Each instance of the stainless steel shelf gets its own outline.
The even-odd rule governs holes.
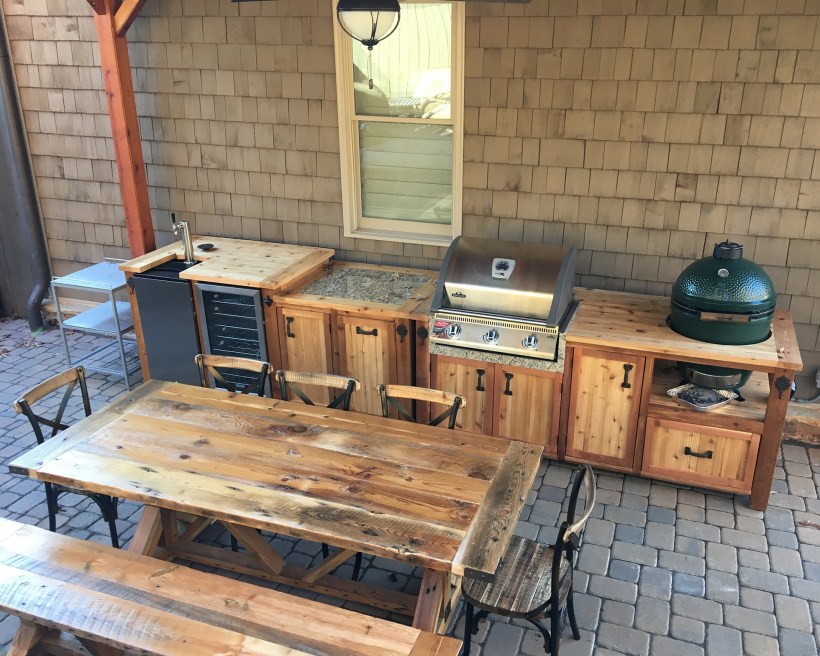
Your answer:
[[[82,363],[88,370],[118,375],[124,378],[127,388],[131,389],[131,374],[136,373],[139,367],[134,365],[133,354],[136,350],[132,331],[134,327],[130,304],[125,301],[117,300],[116,295],[126,289],[125,275],[118,267],[119,261],[107,260],[81,270],[52,280],[52,292],[68,364],[72,367]],[[59,293],[61,289],[81,290],[87,294],[100,294],[105,296],[105,300],[95,307],[69,318],[64,318],[61,310]],[[108,337],[113,341],[73,361],[66,334],[67,329]],[[130,343],[127,354],[125,342]]]
[[[104,303],[64,320],[63,324],[66,328],[115,337],[118,333],[123,334],[133,329],[133,320],[129,303],[122,301],[115,301],[113,305]],[[114,315],[114,308],[116,308],[117,319]],[[117,325],[118,317],[119,321],[119,331]]]

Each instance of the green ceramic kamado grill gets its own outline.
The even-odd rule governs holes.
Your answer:
[[[712,256],[701,259],[687,266],[674,284],[672,292],[670,326],[679,334],[704,342],[731,345],[746,345],[768,340],[777,298],[773,283],[762,267],[743,257],[743,246],[727,241],[715,245]],[[751,371],[681,362],[678,367],[687,380],[698,385],[715,389],[733,389],[742,386],[750,377]]]

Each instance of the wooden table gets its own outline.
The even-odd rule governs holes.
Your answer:
[[[411,615],[414,627],[435,631],[444,626],[459,589],[459,577],[466,572],[492,577],[509,540],[541,461],[541,447],[371,416],[152,380],[130,394],[13,461],[8,469],[33,478],[125,498],[147,504],[128,550],[164,558],[178,557]],[[330,572],[357,551],[411,563],[425,568],[418,597],[333,576]],[[309,570],[288,564],[257,534],[256,528],[333,545],[341,549]],[[193,541],[213,520],[222,523],[248,551],[237,553]],[[194,517],[180,523],[178,512]]]

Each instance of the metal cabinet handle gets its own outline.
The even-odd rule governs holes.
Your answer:
[[[482,392],[486,390],[483,384],[483,378],[485,374],[485,370],[480,368],[476,370],[477,372],[477,382],[476,391]]]
[[[713,455],[713,451],[711,450],[701,453],[693,451],[690,447],[686,446],[684,450],[684,454],[688,456],[696,457],[697,458],[712,459]]]
[[[404,343],[405,338],[409,332],[408,328],[405,324],[401,323],[396,328],[396,332],[399,336],[400,340],[400,343]]]
[[[286,317],[286,336],[289,338],[294,338],[297,336],[292,332],[291,328],[291,324],[294,322],[294,317]]]
[[[363,329],[359,326],[357,326],[356,329],[356,334],[361,335],[378,336],[378,329],[374,328],[374,329],[368,331]]]
[[[621,387],[627,389],[631,388],[633,386],[629,382],[629,372],[635,367],[631,364],[623,364],[624,372],[624,378],[622,384],[621,382]]]
[[[504,395],[510,396],[514,395],[510,388],[511,382],[514,376],[512,373],[506,373],[504,374],[506,381]]]

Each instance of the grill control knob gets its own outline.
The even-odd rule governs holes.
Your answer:
[[[462,330],[459,324],[449,324],[445,330],[445,334],[447,338],[452,339],[459,339],[461,335]]]
[[[490,344],[497,344],[499,337],[499,331],[493,328],[484,333],[483,338],[484,342]]]
[[[531,334],[525,338],[522,342],[523,346],[528,349],[533,350],[537,349],[538,343],[538,338],[536,334]]]

